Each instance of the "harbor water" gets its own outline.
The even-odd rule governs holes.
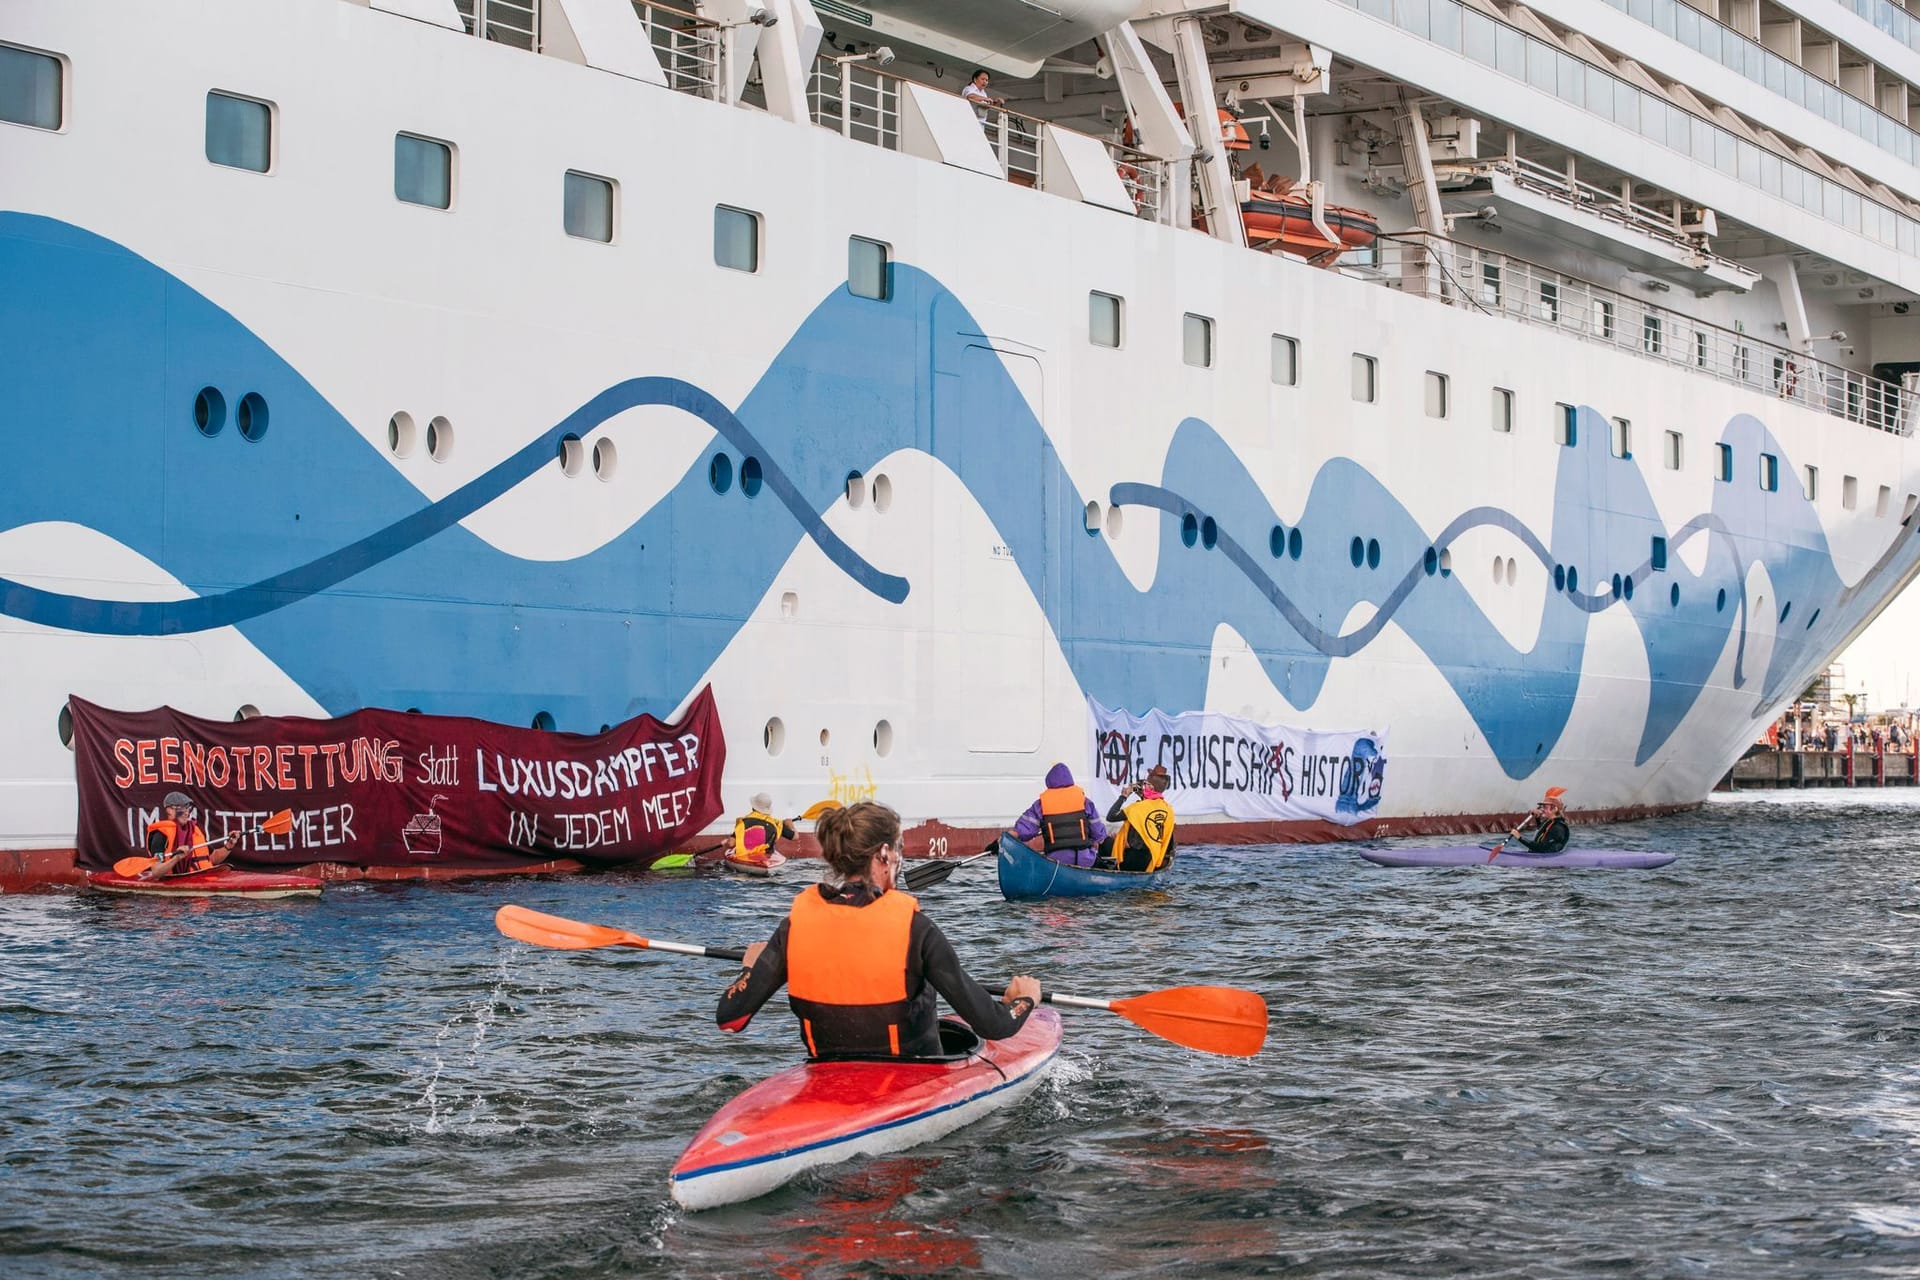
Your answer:
[[[0,898],[0,1276],[486,1277],[959,1275],[1620,1276],[1915,1276],[1920,1258],[1920,793],[1739,793],[1677,817],[1575,833],[1586,844],[1676,851],[1662,871],[1387,870],[1362,861],[1351,846],[1185,850],[1172,888],[1135,899],[1003,904],[984,861],[921,897],[977,975],[1030,971],[1071,994],[1117,995],[1185,983],[1242,984],[1266,995],[1273,1017],[1267,1049],[1251,1061],[1198,1056],[1101,1012],[1069,1012],[1062,1063],[1022,1104],[924,1149],[814,1173],[760,1202],[696,1215],[671,1205],[665,1173],[687,1139],[731,1094],[799,1057],[793,1021],[778,1000],[741,1036],[717,1032],[711,1010],[732,966],[630,951],[546,952],[502,938],[490,918],[505,902],[681,941],[738,945],[766,935],[816,864],[794,863],[775,881],[618,875],[405,886],[341,885],[316,902],[174,902],[53,894]]]

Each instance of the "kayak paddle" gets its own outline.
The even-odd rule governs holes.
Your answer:
[[[239,833],[243,837],[259,834],[278,835],[286,834],[292,827],[292,810],[282,810],[272,815],[259,824]],[[158,865],[167,859],[140,856],[133,856],[116,861],[113,865],[113,871],[120,876],[136,876]],[[183,853],[194,853],[209,847],[216,842],[209,839],[171,856],[176,860]],[[222,836],[219,841],[223,844],[226,837]]]
[[[1043,991],[1041,1001],[1061,1007],[1107,1010],[1165,1040],[1200,1051],[1225,1056],[1253,1056],[1263,1047],[1269,1016],[1264,999],[1252,991],[1222,986],[1189,986],[1165,989],[1111,1001]],[[535,945],[568,950],[625,946],[691,956],[737,961],[744,960],[744,950],[649,939],[622,929],[579,922],[507,904],[495,913],[496,928],[506,936]]]
[[[956,859],[929,859],[915,862],[903,868],[900,878],[908,891],[916,893],[943,883],[961,866],[993,855],[994,849]]]
[[[652,862],[647,869],[657,871],[686,869],[699,860],[730,846],[734,842],[730,838],[698,850],[670,853]],[[838,800],[827,799],[816,802],[794,818],[794,822],[815,820],[825,812],[842,807]]]

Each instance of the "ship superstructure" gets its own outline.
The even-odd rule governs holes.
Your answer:
[[[1592,813],[1694,804],[1751,738],[1913,576],[1920,279],[1920,61],[1900,10],[1831,4],[1240,0],[1227,4],[726,0],[683,11],[635,0],[208,0],[191,6],[16,0],[0,16],[0,410],[12,466],[0,546],[0,847],[68,848],[74,810],[65,698],[220,716],[409,707],[583,733],[714,687],[730,740],[728,795],[879,796],[917,822],[993,828],[1024,806],[1051,761],[1090,762],[1089,703],[1387,735],[1386,827],[1411,830],[1519,810],[1550,779]]]

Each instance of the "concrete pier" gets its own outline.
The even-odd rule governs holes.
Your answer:
[[[1819,787],[1920,786],[1920,754],[1865,750],[1837,750],[1775,751],[1762,749],[1742,758],[1721,780],[1715,790],[1765,789]]]

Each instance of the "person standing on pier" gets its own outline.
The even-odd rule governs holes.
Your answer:
[[[1565,807],[1562,799],[1566,789],[1561,787],[1550,787],[1525,820],[1510,833],[1509,839],[1521,844],[1532,853],[1557,853],[1565,849],[1570,838],[1570,826],[1565,817]],[[1535,830],[1532,836],[1523,834],[1530,826]]]

